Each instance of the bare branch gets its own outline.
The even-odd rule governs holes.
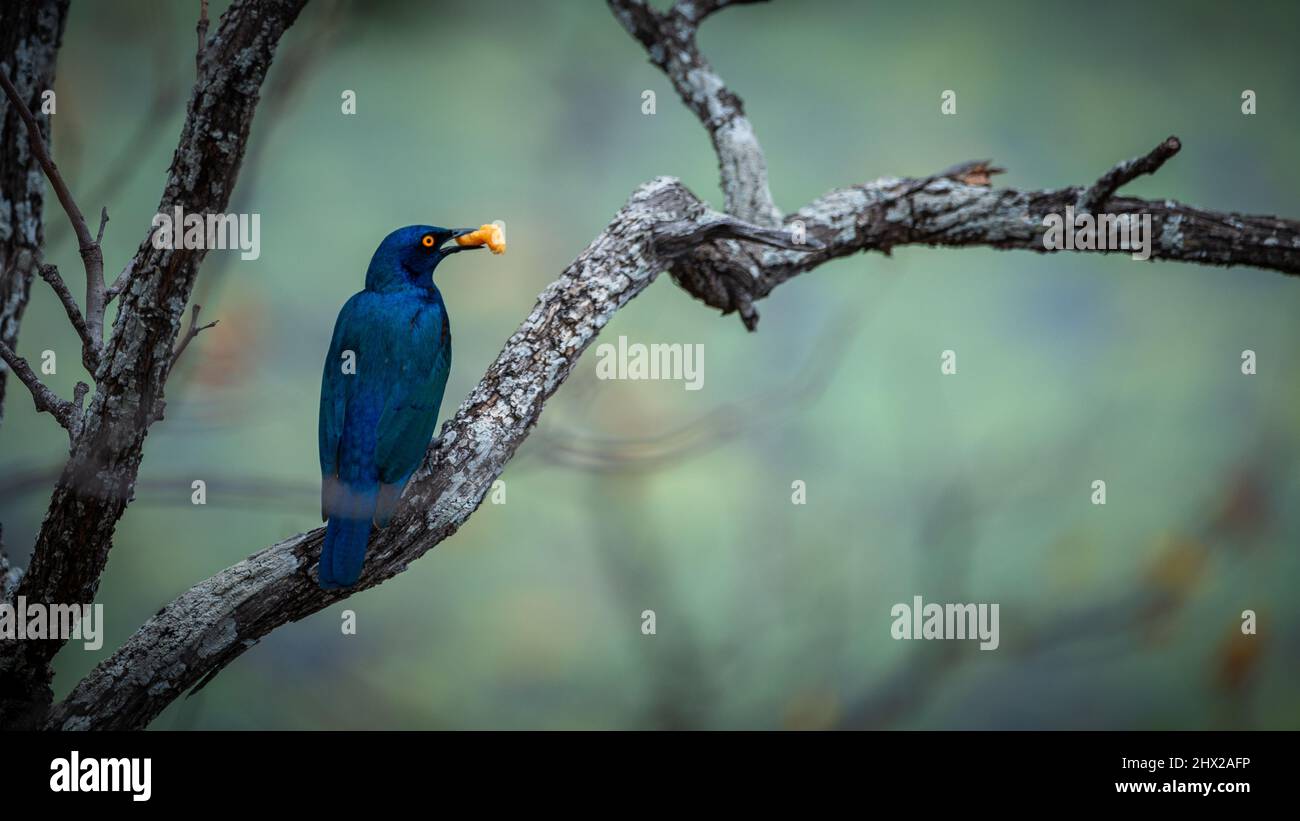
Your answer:
[[[708,15],[732,3],[722,0],[700,3],[680,3],[667,13],[657,12],[643,0],[607,0],[611,9],[624,28],[645,47],[652,63],[663,71],[679,95],[708,131],[718,158],[726,213],[767,228],[780,225],[781,215],[770,193],[765,156],[739,97],[729,90],[698,49],[695,38],[698,25]]]
[[[878,250],[887,254],[901,244],[958,247],[978,246],[1055,253],[1043,243],[1045,215],[1062,213],[1077,202],[1083,188],[1025,191],[966,184],[943,173],[919,180],[889,177],[862,185],[831,191],[787,217],[786,223],[803,222],[808,239],[822,242],[823,249],[807,253],[705,244],[677,260],[669,271],[678,284],[701,301],[726,313],[736,312],[757,322],[752,305],[783,282],[831,259],[862,251]],[[1112,198],[1107,206],[1112,213],[1151,217],[1151,259],[1228,266],[1244,265],[1300,275],[1300,222],[1275,217],[1223,213],[1196,208],[1173,201]]]
[[[173,368],[192,340],[202,331],[214,327],[219,323],[215,320],[202,326],[197,324],[201,309],[200,304],[194,304],[192,308],[188,328],[176,346],[172,358],[171,367]]]
[[[99,364],[97,348],[74,297],[61,277],[56,266],[48,264],[38,264],[37,268],[40,275],[52,288],[60,300],[73,327],[82,341],[82,362],[89,373],[94,374]]]
[[[1119,163],[1100,178],[1079,197],[1076,207],[1080,212],[1095,213],[1099,212],[1114,193],[1121,187],[1142,174],[1153,174],[1161,168],[1164,163],[1181,150],[1181,142],[1176,136],[1170,136],[1146,155]]]
[[[57,167],[46,148],[44,139],[37,122],[6,73],[0,70],[0,83],[13,106],[27,126],[31,151],[37,158],[66,213],[77,237],[86,275],[86,323],[97,353],[102,346],[104,303],[103,261],[100,245],[91,235],[84,216],[71,194]]]
[[[106,206],[101,208],[101,217],[97,233],[94,244],[102,246],[102,241],[106,225],[109,221],[109,218]]]
[[[129,286],[135,270],[135,258],[133,257],[118,275],[106,292],[106,302],[110,303],[124,292]]]
[[[19,356],[6,344],[0,341],[0,357],[7,363],[8,367],[27,387],[31,393],[37,411],[50,413],[70,434],[70,439],[74,436],[78,428],[79,408],[75,408],[72,403],[60,398],[40,380],[23,357]]]
[[[208,9],[209,5],[209,0],[200,0],[200,11],[199,18],[196,25],[197,43],[196,56],[196,70],[201,70],[202,63],[206,48],[206,42],[209,25]]]

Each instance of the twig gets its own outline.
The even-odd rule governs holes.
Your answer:
[[[78,409],[71,403],[60,398],[40,380],[23,357],[19,356],[7,345],[0,341],[0,357],[7,363],[9,368],[27,386],[33,397],[35,407],[38,412],[49,412],[69,432],[70,440],[75,438],[78,426]]]
[[[206,40],[209,26],[208,7],[208,0],[200,0],[200,12],[198,21],[196,25],[197,42],[196,59],[196,71],[201,69],[203,59],[206,49]]]
[[[110,303],[124,292],[129,286],[135,271],[135,258],[133,257],[127,264],[114,280],[112,284],[106,289],[106,302]]]
[[[171,365],[174,369],[176,363],[184,352],[193,338],[197,336],[201,331],[214,327],[219,323],[217,319],[205,325],[198,325],[198,320],[201,309],[199,303],[192,306],[189,325],[185,333],[178,343],[173,354]]]
[[[71,194],[56,165],[46,149],[43,136],[35,118],[13,85],[6,72],[0,71],[0,83],[14,108],[27,126],[30,150],[37,158],[66,213],[78,238],[80,254],[85,267],[87,288],[85,318],[88,331],[97,355],[102,343],[103,318],[105,301],[102,252],[99,244],[91,235],[84,216]]]
[[[1143,174],[1154,174],[1170,158],[1177,154],[1181,148],[1181,141],[1175,136],[1170,136],[1146,155],[1121,162],[1104,174],[1093,185],[1080,195],[1076,207],[1079,212],[1095,213],[1100,210],[1119,188]]]
[[[99,362],[99,354],[75,299],[60,275],[56,266],[42,263],[37,266],[38,273],[51,287],[59,298],[72,325],[82,341],[82,363],[92,375],[96,372]]]

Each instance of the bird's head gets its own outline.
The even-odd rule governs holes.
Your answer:
[[[475,232],[473,228],[451,229],[428,225],[413,225],[395,230],[384,239],[373,256],[367,274],[366,286],[374,290],[386,290],[409,284],[429,286],[434,269],[443,258],[460,251],[471,250],[477,246],[463,246],[455,242],[454,238]]]

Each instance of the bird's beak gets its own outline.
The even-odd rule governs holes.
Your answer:
[[[473,228],[463,228],[452,231],[449,240],[449,244],[440,248],[441,253],[445,256],[449,254],[467,250],[473,250],[484,246],[463,246],[454,242],[455,238],[473,233],[479,229]]]

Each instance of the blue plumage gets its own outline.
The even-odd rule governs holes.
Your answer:
[[[445,304],[432,279],[434,268],[448,255],[468,248],[442,245],[474,229],[451,230],[432,226],[409,226],[390,233],[375,252],[367,272],[365,289],[348,300],[337,318],[323,373],[320,403],[319,448],[322,477],[322,518],[328,521],[318,572],[319,585],[326,590],[354,585],[361,572],[372,523],[381,528],[387,525],[410,475],[420,463],[435,429],[451,363],[450,326]]]

